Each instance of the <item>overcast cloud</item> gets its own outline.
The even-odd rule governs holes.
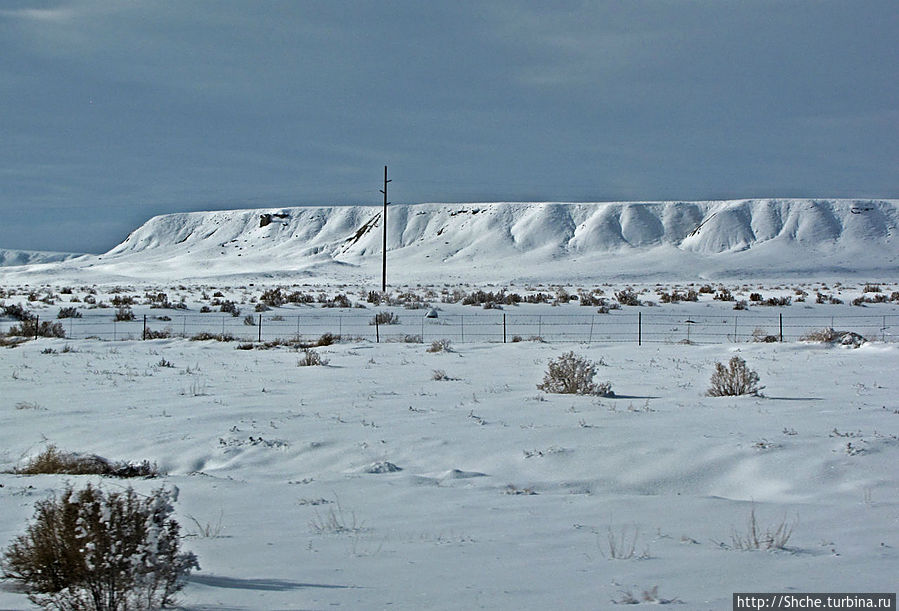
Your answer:
[[[769,0],[612,0],[568,3],[372,1],[295,2],[54,0],[39,2],[5,0],[0,6],[0,214],[0,247],[102,252],[152,215],[174,211],[291,205],[378,203],[384,164],[390,165],[393,202],[531,200],[582,201],[734,198],[770,196],[847,197],[899,197],[899,2],[883,1]]]

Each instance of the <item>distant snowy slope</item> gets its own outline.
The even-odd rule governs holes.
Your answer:
[[[0,249],[0,267],[27,265],[31,264],[56,262],[69,260],[83,255],[76,253],[66,253],[24,250],[8,249]]]
[[[759,277],[864,274],[895,277],[899,274],[899,200],[797,200],[765,199],[709,202],[594,203],[515,203],[391,205],[388,212],[389,277],[398,282],[545,280],[549,281],[617,279]],[[380,206],[337,206],[183,213],[155,217],[134,231],[125,241],[103,256],[55,265],[47,273],[104,279],[231,278],[351,280],[379,276],[382,239]]]

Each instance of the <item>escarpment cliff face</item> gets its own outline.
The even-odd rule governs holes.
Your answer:
[[[836,276],[859,273],[893,277],[899,275],[899,247],[895,238],[899,224],[899,202],[892,200],[835,200],[761,199],[705,202],[411,204],[389,206],[387,231],[391,278],[405,282],[546,280],[553,282],[617,279],[768,277],[812,275]],[[352,281],[379,273],[383,234],[382,208],[375,206],[337,206],[218,211],[170,214],[152,218],[105,255],[50,265],[58,273],[92,272],[107,278],[194,279],[219,277],[300,278]]]

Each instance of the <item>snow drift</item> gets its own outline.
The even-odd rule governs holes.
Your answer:
[[[445,281],[599,281],[607,279],[735,278],[865,274],[895,278],[899,269],[896,235],[899,224],[899,200],[847,200],[759,199],[755,200],[691,202],[422,204],[392,205],[388,211],[389,280],[396,282]],[[182,213],[153,217],[107,254],[27,270],[31,275],[45,271],[54,276],[93,277],[95,281],[129,278],[144,279],[258,278],[345,281],[379,278],[382,242],[382,208],[374,206],[334,206]]]

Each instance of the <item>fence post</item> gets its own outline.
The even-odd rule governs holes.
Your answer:
[[[642,346],[642,311],[638,311],[638,346]]]
[[[590,329],[589,333],[588,344],[593,342],[592,341],[593,330],[594,328],[595,314],[591,314]]]
[[[113,323],[114,325],[113,338],[114,342],[117,338],[117,321],[114,317]]]
[[[39,315],[35,315],[35,340],[37,340],[39,336],[40,324],[40,319]],[[26,325],[23,323],[22,327],[24,328]]]
[[[258,325],[258,340],[261,344],[262,338],[261,340],[262,330],[262,321],[263,317],[262,314],[259,314]]]
[[[186,315],[182,315],[182,336],[186,338]]]
[[[460,343],[464,343],[464,315],[460,315],[460,324],[461,338]]]
[[[222,340],[224,340],[225,332],[225,316],[222,316],[222,330],[221,334]]]
[[[505,345],[507,338],[507,332],[506,315],[507,314],[503,313],[503,342]]]
[[[779,340],[782,344],[783,340],[783,317],[782,313],[779,313]]]
[[[377,316],[375,317],[376,337],[376,343],[380,343],[379,334],[379,322]]]
[[[538,337],[542,337],[542,315],[538,315]]]
[[[143,332],[142,339],[145,340],[147,339],[147,317],[145,313],[143,316]]]
[[[735,315],[734,320],[734,343],[738,343],[738,333],[737,329],[738,321],[738,316]]]

